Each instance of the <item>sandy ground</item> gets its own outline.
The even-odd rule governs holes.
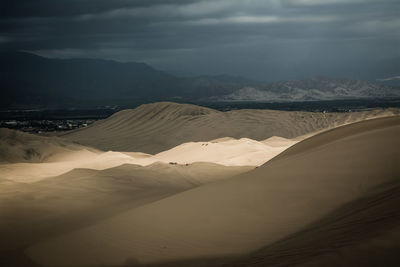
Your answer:
[[[261,141],[273,136],[279,136],[290,139],[318,131],[349,123],[377,117],[391,116],[400,113],[398,109],[390,109],[384,110],[380,109],[360,112],[338,113],[306,112],[292,112],[269,110],[236,110],[223,112],[199,106],[166,102],[143,105],[133,110],[124,110],[113,115],[105,120],[99,121],[86,128],[66,133],[62,137],[103,150],[134,152],[138,151],[153,154],[158,153],[188,142],[202,142],[227,137],[232,137],[237,139],[246,138]]]
[[[0,133],[2,150],[0,168],[0,236],[0,266],[25,266],[34,265],[30,260],[23,257],[22,248],[46,238],[86,226],[128,210],[204,184],[228,178],[253,169],[255,166],[243,166],[248,162],[261,164],[283,149],[295,142],[290,140],[270,146],[274,142],[266,144],[244,140],[229,140],[229,145],[213,140],[212,145],[218,145],[219,151],[202,144],[191,144],[192,150],[166,152],[160,156],[136,152],[123,153],[119,152],[105,152],[75,144],[69,141],[54,137],[43,137],[5,129],[1,129]],[[235,160],[230,167],[212,163],[216,156],[209,159],[202,158],[204,162],[184,161],[190,154],[197,153],[199,148],[211,155],[215,153],[229,165],[229,158],[235,156]],[[257,161],[246,160],[254,154],[263,151],[264,155],[259,154]],[[169,157],[186,164],[170,164]],[[241,150],[242,164],[238,159]]]
[[[208,163],[196,163],[186,166],[157,163],[145,167],[127,164],[117,167],[104,170],[76,169],[62,175],[31,183],[11,183],[0,185],[0,232],[2,237],[0,241],[0,264],[1,256],[5,256],[9,251],[20,248],[47,237],[82,227],[119,213],[125,210],[134,208],[201,185],[230,177],[253,169],[253,167],[226,167],[221,165]]]
[[[400,262],[397,252],[400,248],[400,172],[400,117],[387,117],[400,112],[396,109],[348,113],[330,113],[288,112],[265,110],[243,110],[223,112],[196,106],[170,103],[155,103],[120,112],[85,129],[72,132],[62,137],[43,137],[0,128],[0,266],[7,266],[198,266],[358,266],[398,266]],[[333,127],[365,119],[365,121],[337,128]],[[115,151],[101,151],[110,148]],[[368,120],[377,117],[387,118]]]
[[[56,162],[62,160],[67,160],[71,157],[76,157],[75,153],[79,153],[83,150],[88,153],[87,156],[91,153],[95,154],[99,152],[98,150],[91,148],[82,146],[70,141],[61,138],[53,137],[45,137],[26,133],[19,131],[2,128],[0,128],[0,163],[8,163],[27,162],[31,163],[50,162]]]
[[[314,266],[342,264],[348,266],[365,261],[366,254],[381,265],[385,260],[399,260],[396,252],[399,242],[399,209],[400,117],[393,117],[366,121],[334,129],[314,136],[291,147],[259,168],[234,177],[213,182],[155,201],[123,211],[76,230],[32,244],[24,252],[33,261],[45,266],[109,266],[150,264],[159,266],[198,266],[210,266],[222,264],[229,266],[279,266],[299,264]],[[334,255],[344,255],[340,259]]]
[[[51,177],[60,175],[77,168],[82,168],[96,170],[103,170],[119,166],[125,164],[132,164],[146,166],[153,164],[157,162],[176,164],[191,164],[197,162],[204,162],[220,164],[226,166],[260,166],[298,141],[275,137],[260,142],[246,138],[238,139],[240,140],[230,138],[222,140],[215,140],[208,142],[196,142],[186,143],[166,151],[153,155],[135,152],[129,152],[125,153],[108,151],[109,152],[92,151],[88,148],[80,147],[80,150],[72,150],[68,153],[55,146],[48,147],[47,154],[51,154],[51,162],[46,162],[37,163],[25,162],[25,158],[21,158],[19,163],[0,164],[0,184],[5,184],[11,182],[33,183]],[[45,138],[40,137],[41,141],[47,144]],[[17,161],[17,157],[14,154],[13,161]]]

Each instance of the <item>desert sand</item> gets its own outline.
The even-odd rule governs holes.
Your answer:
[[[295,265],[316,266],[385,265],[399,262],[396,251],[400,248],[400,187],[399,174],[400,152],[400,116],[391,116],[400,112],[396,109],[348,113],[329,113],[289,112],[262,110],[244,110],[221,112],[197,106],[168,103],[156,103],[118,113],[87,128],[56,137],[43,137],[0,128],[0,266],[280,266]]]
[[[69,142],[64,142],[63,146],[54,144],[48,145],[53,139],[49,139],[28,134],[22,135],[28,137],[32,140],[31,142],[25,141],[25,144],[32,143],[41,149],[38,152],[32,148],[29,149],[36,155],[41,155],[36,157],[34,162],[28,162],[26,155],[22,153],[23,149],[18,146],[17,153],[12,153],[8,158],[5,153],[2,157],[4,161],[10,161],[16,163],[0,164],[0,171],[2,179],[0,184],[4,183],[13,182],[34,183],[47,178],[61,175],[74,169],[81,168],[95,170],[103,170],[120,166],[124,164],[131,164],[143,166],[148,166],[158,162],[172,164],[191,164],[197,162],[213,163],[228,166],[260,166],[298,141],[278,137],[274,137],[260,142],[246,138],[238,139],[229,138],[204,142],[195,142],[185,143],[166,151],[154,155],[136,152],[116,152],[110,151],[104,152],[73,144],[64,144]],[[3,137],[4,142],[10,143],[9,136]],[[75,148],[68,150],[64,147],[71,147]],[[42,162],[36,162],[39,158]],[[34,145],[27,145],[28,148]]]
[[[47,162],[56,162],[60,160],[66,160],[70,157],[76,157],[75,153],[79,153],[82,151],[95,154],[99,152],[98,150],[91,148],[82,146],[65,139],[54,137],[47,137],[25,133],[20,131],[6,129],[4,128],[0,128],[0,163],[7,163],[28,162],[32,163]],[[84,158],[90,155],[83,155]]]
[[[138,152],[124,153],[108,151],[106,152],[82,146],[61,138],[39,136],[5,129],[1,129],[0,135],[2,148],[0,168],[0,231],[2,238],[0,242],[0,265],[11,265],[24,266],[34,264],[30,261],[25,261],[21,255],[21,248],[45,238],[88,225],[121,212],[201,185],[230,177],[251,170],[255,166],[225,166],[210,162],[194,162],[182,165],[169,164],[168,155],[164,155],[165,164],[153,155]],[[266,161],[274,151],[266,151],[271,147],[264,145]],[[247,155],[241,155],[245,159]]]
[[[202,142],[227,137],[232,137],[237,139],[246,138],[261,141],[274,136],[278,136],[289,139],[346,124],[371,118],[389,116],[400,114],[399,109],[379,109],[360,112],[334,113],[264,110],[235,110],[223,112],[208,108],[193,105],[164,102],[142,105],[135,109],[121,111],[104,120],[99,121],[86,128],[66,133],[61,137],[103,150],[141,152],[155,154],[189,142]]]
[[[11,182],[0,185],[0,212],[1,216],[0,231],[3,237],[0,242],[0,255],[6,251],[12,250],[55,234],[82,227],[121,212],[189,189],[204,184],[227,178],[253,169],[253,167],[226,167],[221,165],[209,163],[195,163],[188,166],[155,163],[145,167],[129,164],[103,170],[75,169],[62,175],[30,183]]]
[[[235,177],[207,184],[124,212],[87,227],[32,245],[25,252],[34,262],[47,266],[116,266],[126,264],[151,264],[162,265],[168,262],[185,266],[192,260],[216,258],[216,262],[239,266],[254,265],[282,266],[284,262],[300,264],[330,262],[329,253],[341,250],[346,253],[351,263],[351,247],[364,246],[362,251],[385,249],[385,245],[380,248],[376,240],[390,236],[384,245],[399,244],[398,226],[400,221],[398,206],[398,188],[400,173],[398,166],[400,158],[400,117],[394,117],[361,122],[341,127],[322,133],[298,143],[257,169]],[[316,232],[309,239],[310,230]],[[347,262],[345,257],[339,260]],[[311,241],[315,235],[316,241]],[[396,235],[387,235],[392,232]]]

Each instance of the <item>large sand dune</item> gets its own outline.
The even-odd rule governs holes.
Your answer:
[[[358,199],[345,204],[300,231],[286,237],[236,261],[230,262],[229,266],[233,267],[252,266],[339,266],[399,266],[400,260],[398,253],[400,246],[400,216],[399,212],[400,196],[400,180],[378,186]]]
[[[104,150],[123,151],[138,151],[152,154],[167,150],[184,143],[196,141],[207,141],[224,137],[248,138],[260,141],[273,136],[280,136],[286,138],[292,138],[345,124],[371,118],[400,114],[398,109],[382,110],[375,110],[359,112],[341,113],[292,112],[268,110],[234,110],[226,112],[222,112],[208,108],[192,105],[163,102],[143,105],[133,110],[124,110],[113,115],[105,120],[99,121],[86,128],[67,133],[62,137]]]
[[[52,235],[92,224],[99,220],[145,204],[197,186],[227,178],[254,169],[250,167],[226,167],[221,165],[208,163],[195,163],[188,166],[155,163],[145,167],[127,164],[117,167],[104,170],[76,169],[62,175],[31,183],[8,183],[0,186],[0,212],[1,216],[0,225],[0,258],[13,249],[17,249],[31,243]]]
[[[1,129],[2,162],[0,164],[0,236],[0,265],[15,264],[21,256],[19,251],[14,257],[13,251],[18,251],[24,246],[50,236],[82,227],[119,213],[204,184],[231,177],[255,168],[244,164],[251,163],[260,165],[295,142],[290,140],[267,140],[263,143],[250,140],[240,140],[228,139],[189,145],[193,149],[181,151],[177,150],[166,151],[161,155],[152,155],[139,152],[122,153],[109,151],[105,152],[82,146],[60,138],[39,136],[5,129]],[[213,163],[217,157],[225,162],[229,167]],[[171,164],[170,158],[181,163],[186,162],[182,165]],[[249,160],[255,153],[259,156],[256,160]],[[203,153],[203,156],[195,158],[200,149]],[[31,263],[23,261],[21,267]],[[27,154],[27,149],[33,153]],[[187,160],[191,156],[192,161]],[[209,158],[203,157],[208,154]]]
[[[400,238],[399,196],[400,130],[400,117],[389,117],[400,112],[395,109],[348,113],[320,113],[261,110],[242,110],[223,112],[197,106],[168,103],[156,103],[117,113],[84,129],[71,132],[59,137],[43,137],[0,128],[0,265],[25,266],[72,266],[125,265],[182,266],[265,266],[297,265],[316,266],[356,265],[360,263],[381,263],[383,258],[394,261]],[[377,117],[387,117],[353,124],[326,131],[337,126]]]
[[[400,117],[392,117],[353,124],[322,133],[298,143],[257,169],[239,176],[204,185],[124,212],[87,227],[30,246],[25,252],[33,261],[46,266],[113,266],[127,264],[149,264],[164,265],[169,262],[174,266],[199,266],[203,259],[220,258],[215,262],[222,263],[244,265],[285,265],[283,259],[292,264],[317,264],[330,263],[330,257],[326,253],[342,251],[347,257],[347,263],[356,260],[357,254],[352,257],[352,252],[368,251],[372,248],[379,251],[399,242],[399,229],[394,227],[399,224],[398,186],[400,175]],[[389,238],[393,240],[384,240],[386,246],[379,247],[379,238]],[[210,261],[203,266],[213,266]],[[243,255],[243,259],[235,259],[239,255]],[[310,231],[317,231],[309,236]]]

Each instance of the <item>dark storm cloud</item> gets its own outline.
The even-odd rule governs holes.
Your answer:
[[[110,10],[121,8],[141,7],[152,6],[158,4],[179,4],[194,2],[190,0],[143,0],[66,0],[59,0],[55,1],[49,0],[23,0],[13,1],[7,0],[1,2],[0,15],[3,17],[55,17],[66,16],[64,17],[74,16],[82,14],[106,12]]]
[[[43,0],[2,1],[0,27],[0,48],[7,49],[32,51],[43,55],[61,57],[90,57],[109,58],[124,61],[144,61],[160,68],[179,71],[184,70],[194,73],[230,73],[266,79],[294,78],[317,74],[337,75],[357,73],[356,69],[360,66],[359,70],[369,74],[381,62],[400,58],[400,1],[344,0],[221,0],[217,1],[159,0],[126,1],[120,0],[63,0],[57,1]],[[398,67],[398,63],[391,63],[392,69]]]

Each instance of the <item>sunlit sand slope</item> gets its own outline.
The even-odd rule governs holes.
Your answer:
[[[94,153],[85,149],[65,154],[63,158],[55,162],[33,163],[24,163],[0,164],[0,175],[3,179],[0,183],[13,182],[33,183],[47,178],[63,174],[77,168],[83,168],[97,170],[102,170],[119,166],[125,164],[135,164],[135,161],[132,157],[120,152],[98,152]]]
[[[359,211],[368,211],[348,220],[350,226],[354,222],[385,219],[385,213],[379,212],[387,208],[390,214],[399,213],[398,205],[392,205],[396,198],[386,202],[381,198],[374,198],[374,190],[383,190],[383,194],[390,194],[390,184],[397,184],[400,177],[399,165],[400,161],[400,117],[394,117],[367,121],[342,127],[317,135],[295,145],[264,165],[255,170],[233,178],[201,186],[120,214],[88,227],[33,245],[26,250],[27,255],[36,262],[46,266],[91,266],[108,265],[112,266],[133,263],[150,263],[159,264],[204,258],[237,256],[270,246],[303,230],[316,223],[326,220],[340,208],[358,201],[355,205]],[[382,199],[383,206],[368,214],[369,202],[362,200],[371,196],[374,203]],[[306,251],[294,252],[300,254],[318,248],[321,243],[309,241]],[[341,234],[352,235],[352,232],[342,231]],[[346,221],[336,227],[346,227]],[[333,234],[333,238],[342,238]]]
[[[16,182],[33,183],[53,176],[57,176],[77,168],[83,168],[97,170],[102,170],[119,166],[123,164],[133,164],[145,166],[158,162],[177,164],[191,164],[195,162],[204,162],[221,164],[227,166],[259,166],[272,158],[297,142],[293,140],[275,137],[260,142],[245,138],[238,140],[230,138],[223,140],[216,140],[208,142],[194,142],[182,144],[169,150],[153,155],[136,152],[106,152],[94,151],[84,147],[79,147],[81,150],[65,151],[55,154],[51,154],[55,150],[51,147],[46,149],[47,139],[41,137],[42,144],[41,153],[51,155],[53,162],[31,163],[33,162],[6,163],[0,164],[0,184],[11,182]],[[10,154],[18,154],[13,152],[13,148],[9,148]],[[29,142],[25,142],[27,147],[31,146]],[[57,157],[58,161],[54,161]]]
[[[223,137],[248,138],[260,141],[273,136],[280,136],[286,138],[291,138],[347,123],[363,120],[367,118],[386,116],[400,113],[397,109],[385,110],[374,110],[361,112],[339,113],[332,113],[294,112],[267,110],[235,110],[224,112],[193,105],[162,102],[143,105],[133,110],[124,110],[113,115],[105,120],[99,121],[86,128],[67,133],[62,137],[104,150],[123,151],[137,151],[154,154],[170,149],[183,143],[198,141],[207,141]]]
[[[166,162],[175,162],[182,164],[197,162],[210,162],[230,166],[258,166],[263,164],[289,147],[298,141],[282,138],[273,138],[262,141],[261,142],[246,138],[242,138],[238,140],[236,139],[215,140],[208,142],[192,142],[183,144],[166,151],[156,154],[151,160]]]

